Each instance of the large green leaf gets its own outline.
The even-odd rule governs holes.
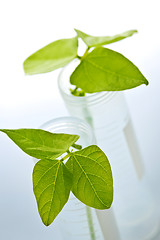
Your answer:
[[[46,226],[50,225],[62,209],[65,204],[68,200],[72,182],[72,178],[71,175],[63,163],[63,162],[56,160],[48,161],[50,160],[40,160],[35,166],[33,172],[33,188],[34,192],[37,202],[39,213],[43,222]]]
[[[77,56],[78,41],[77,37],[73,37],[75,38],[68,39],[64,39],[58,40],[49,44],[33,54],[24,61],[24,70],[26,74],[31,74],[29,75],[43,73],[52,71],[59,68],[63,67]]]
[[[89,47],[93,47],[100,46],[116,42],[128,37],[132,36],[135,33],[137,33],[137,30],[131,30],[124,32],[123,33],[112,36],[97,37],[89,35],[79,30],[75,29],[76,33],[77,31],[77,36],[81,38],[87,45]]]
[[[100,148],[95,145],[90,146],[85,148],[72,154],[72,155],[66,164],[67,167],[73,175],[72,191],[77,198],[85,204],[91,207],[99,209],[106,209],[110,207],[112,203],[113,199],[113,182],[111,168],[108,160],[105,154]]]
[[[105,91],[116,91],[134,88],[142,84],[148,84],[147,80],[142,74],[138,68],[129,60],[121,54],[112,50],[101,47],[96,48],[84,58],[72,74],[70,78],[70,83],[82,89],[86,92],[91,93]]]
[[[43,158],[50,159],[54,159],[58,157],[67,151],[71,145],[75,143],[79,138],[79,136],[75,135],[66,134],[52,133],[44,130],[38,129],[20,129],[14,130],[4,129],[0,129],[0,131],[1,131],[7,134],[9,138],[10,138],[26,153],[36,158],[41,159],[45,159]]]

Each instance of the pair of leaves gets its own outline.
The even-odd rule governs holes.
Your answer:
[[[75,146],[74,144],[80,136],[67,134],[57,134],[38,129],[22,129],[14,130],[2,129],[1,131],[5,133],[25,152],[34,157],[42,159],[36,163],[33,172],[33,189],[37,202],[39,213],[43,222],[46,226],[50,225],[62,209],[68,200],[70,189],[77,198],[85,204],[92,207],[100,209],[105,209],[111,206],[113,199],[113,183],[112,174],[109,162],[106,156],[99,147],[92,145],[76,152],[70,153],[70,157],[66,164],[65,164],[60,160],[55,159],[55,156],[59,156],[68,150],[70,146]]]
[[[82,31],[75,29],[77,37],[66,39],[59,40],[52,43],[41,49],[35,53],[25,60],[24,65],[24,70],[26,74],[35,74],[48,72],[64,66],[75,58],[77,57],[78,43],[78,37],[82,39],[86,44],[88,48],[95,47],[97,48],[92,52],[82,57],[80,65],[76,68],[70,79],[71,84],[76,85],[76,87],[81,89],[86,92],[91,93],[103,91],[116,91],[128,89],[136,87],[142,84],[148,84],[148,82],[142,74],[135,65],[122,55],[117,52],[111,50],[97,47],[119,41],[126,38],[131,36],[138,31],[132,30],[113,36],[99,37],[95,37],[82,32]]]
[[[78,37],[82,38],[83,41],[89,46],[93,46],[102,45],[121,40],[132,35],[132,34],[136,32],[136,30],[132,30],[121,34],[110,37],[94,37],[86,34],[80,31],[75,29],[76,33],[77,31],[77,36],[73,38],[67,39],[63,39],[53,42],[34,53],[30,56],[24,61],[24,69],[25,73],[30,75],[49,72],[55,70],[55,69],[63,67],[75,58],[77,57],[78,43]]]

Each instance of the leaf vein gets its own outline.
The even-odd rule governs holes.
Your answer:
[[[49,171],[54,167],[56,167],[54,166],[58,164],[58,160],[57,163],[56,163],[53,165],[48,169],[47,169],[38,181],[36,185],[34,187],[34,191],[40,182]],[[39,171],[38,169],[36,172]]]
[[[116,71],[109,71],[109,70],[105,68],[105,69],[102,67],[93,62],[88,60],[89,59],[85,59],[85,61],[86,61],[98,69],[102,70],[104,72],[108,73],[112,75],[114,75],[118,77],[122,76],[124,79],[130,79],[131,79],[131,78],[129,78],[125,75],[121,74],[117,74],[119,73],[119,71],[115,72]],[[133,77],[132,76],[132,80],[136,80],[138,79]],[[139,81],[144,82],[142,80]]]
[[[74,157],[77,163],[85,175],[87,179],[91,186],[91,187],[93,190],[95,194],[99,200],[103,205],[107,206],[100,198],[97,193],[97,192],[94,187],[92,183],[86,173],[83,168],[80,164],[74,154]]]
[[[84,63],[84,70],[86,74],[87,79],[88,77],[89,82],[91,82],[92,86],[94,84],[96,88],[96,84],[92,81],[92,78],[90,78],[89,74],[85,65],[85,61]]]
[[[98,162],[92,158],[87,156],[87,157],[78,153],[77,151],[75,155],[82,156],[80,157],[88,158],[92,161],[96,163],[101,167],[102,167],[105,172],[108,173],[108,172],[104,167],[103,165],[102,165]]]
[[[47,185],[47,187],[43,189],[43,190],[39,196],[39,198],[37,198],[37,204],[39,205],[40,198],[41,198],[43,194],[51,185],[55,185],[55,183],[50,183],[52,184]]]
[[[42,212],[42,209],[52,200],[48,200],[39,210],[39,212]]]
[[[61,164],[60,160],[59,162],[59,165],[56,172],[55,177],[54,185],[56,185],[57,178],[59,169]],[[56,189],[54,189],[51,200],[51,205],[52,205],[53,200]],[[51,212],[51,207],[50,205],[50,209],[48,215],[47,222],[48,224],[50,214]]]

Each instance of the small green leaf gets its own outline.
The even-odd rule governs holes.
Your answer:
[[[121,54],[112,50],[102,47],[98,47],[100,48],[96,48],[84,58],[72,74],[70,78],[71,84],[75,85],[83,90],[88,93],[91,93],[105,91],[117,91],[134,88],[142,84],[148,85],[148,81],[142,74],[138,68],[129,60]]]
[[[76,197],[85,204],[91,207],[99,209],[105,209],[110,208],[113,200],[113,182],[111,168],[108,160],[105,154],[100,148],[95,145],[90,146],[85,148],[72,154],[72,155],[66,164],[66,166],[73,175],[72,188],[71,190]]]
[[[67,64],[77,56],[78,41],[78,37],[73,37],[75,38],[56,40],[58,41],[53,42],[48,45],[44,47],[27,58],[24,62],[24,69],[25,73],[30,75],[49,72],[59,68],[63,67]]]
[[[63,163],[62,161],[56,160],[48,161],[50,160],[40,160],[35,166],[33,172],[33,190],[37,201],[38,209],[40,215],[43,222],[46,226],[50,225],[62,209],[68,200],[72,182],[72,176],[67,169]]]
[[[130,30],[123,33],[112,36],[98,37],[92,36],[85,33],[79,30],[75,29],[76,32],[78,36],[79,37],[85,42],[88,47],[93,47],[100,46],[116,42],[131,36],[135,33],[137,33],[137,30]]]
[[[7,134],[9,138],[13,140],[24,152],[32,156],[33,157],[40,159],[50,159],[52,160],[58,157],[67,151],[71,145],[72,145],[80,138],[78,137],[80,136],[67,134],[53,133],[44,130],[38,129],[20,129],[14,130],[4,129],[0,129],[0,131],[1,131]]]

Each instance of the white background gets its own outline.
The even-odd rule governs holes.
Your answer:
[[[51,0],[42,1],[40,0],[30,0],[24,1],[20,0],[8,1],[1,1],[0,12],[0,67],[0,128],[20,128],[24,127],[37,128],[43,123],[53,118],[67,115],[66,109],[58,91],[57,84],[57,78],[59,70],[51,73],[33,76],[25,76],[23,70],[23,61],[31,54],[40,48],[55,40],[62,38],[66,38],[75,36],[74,27],[92,35],[113,35],[131,29],[137,29],[139,33],[130,38],[107,46],[113,49],[119,51],[135,63],[150,82],[149,86],[142,86],[125,92],[126,97],[145,164],[150,185],[158,203],[160,200],[159,177],[160,165],[160,66],[160,39],[159,26],[160,22],[159,9],[159,1],[137,0],[131,1],[123,0],[119,1],[114,0],[110,1],[100,0],[96,1],[84,0],[79,1],[73,0]],[[55,237],[58,231],[56,220],[48,229],[42,225],[37,209],[32,190],[32,175],[33,163],[31,158],[26,155],[3,134],[0,134],[0,239],[4,240],[53,239],[59,239],[59,236]]]

